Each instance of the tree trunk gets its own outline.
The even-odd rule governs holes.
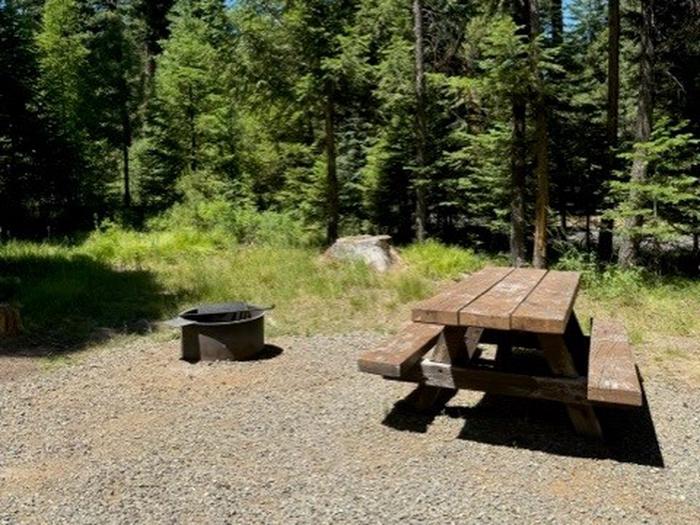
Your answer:
[[[619,0],[609,0],[608,5],[608,81],[607,104],[607,122],[606,131],[608,147],[607,164],[608,180],[610,180],[615,164],[615,154],[617,143],[619,111],[619,60],[620,26]],[[609,262],[612,258],[613,246],[613,220],[606,219],[601,222],[598,246],[598,256],[601,261]]]
[[[512,103],[513,121],[511,155],[511,220],[510,251],[511,265],[518,267],[523,266],[526,261],[525,230],[525,214],[524,201],[526,177],[525,148],[526,110],[525,98],[517,94],[513,99]]]
[[[563,19],[562,0],[550,0],[550,11],[551,33],[552,45],[556,47],[561,45],[563,41]],[[565,174],[559,173],[558,198],[560,221],[560,228],[562,235],[566,235],[567,229],[567,193],[568,195],[567,180]],[[553,122],[551,133],[554,137],[560,129],[556,122]],[[557,82],[561,80],[562,75],[556,75]]]
[[[333,94],[333,90],[329,87],[327,91],[325,106],[325,145],[327,161],[326,164],[326,190],[327,224],[326,241],[329,246],[338,238],[339,212],[339,194],[336,164],[336,155],[334,130],[335,110]]]
[[[513,266],[519,267],[524,265],[526,261],[525,230],[525,208],[526,164],[526,99],[522,93],[514,92],[512,96],[512,127],[510,160],[511,166],[511,214],[510,249],[510,261]],[[527,25],[526,9],[523,0],[513,0],[513,19],[521,27]]]
[[[551,25],[552,43],[555,47],[562,43],[563,31],[563,19],[562,0],[550,0],[551,17]]]
[[[130,180],[129,157],[129,143],[125,140],[122,145],[123,167],[123,181],[124,183],[123,204],[125,208],[130,208],[132,200],[131,201]]]
[[[126,83],[126,79],[122,78],[120,89],[122,90],[120,114],[121,112],[122,136],[121,145],[123,161],[123,203],[125,208],[129,208],[131,205],[130,176],[129,155],[132,139],[131,122],[128,107],[128,91]]]
[[[538,268],[546,268],[547,262],[547,250],[549,194],[548,140],[547,117],[546,107],[543,100],[537,100],[535,110],[535,173],[537,184],[537,191],[535,205],[535,223],[533,257],[533,267]]]
[[[639,96],[636,121],[635,142],[640,143],[646,142],[650,139],[652,122],[653,60],[652,28],[653,20],[653,9],[652,0],[642,0],[641,4],[642,12],[642,19],[640,31],[640,38],[641,50],[639,62]],[[637,214],[626,218],[618,256],[620,266],[624,268],[633,266],[638,263],[640,239],[637,230],[642,224],[642,217]],[[638,149],[635,153],[632,164],[630,175],[630,183],[635,184],[643,183],[647,176],[648,162],[644,152]],[[639,209],[642,197],[637,189],[632,186],[628,196],[628,204],[631,209]]]
[[[537,183],[537,190],[535,206],[535,223],[533,257],[532,263],[535,268],[545,268],[547,264],[547,245],[548,223],[549,193],[549,172],[548,121],[547,108],[544,93],[544,81],[539,73],[535,71],[537,82],[537,92],[534,97],[535,127],[535,143],[534,147],[535,161],[535,175]],[[530,22],[531,40],[535,40],[540,32],[539,9],[538,0],[530,0]],[[533,68],[537,68],[537,63],[533,61]]]
[[[427,208],[425,190],[425,165],[426,161],[425,156],[427,129],[425,102],[425,86],[423,40],[423,27],[422,6],[420,0],[413,0],[414,33],[415,79],[416,112],[415,119],[416,157],[416,171],[414,177],[414,184],[416,195],[415,226],[416,239],[420,242],[425,240],[426,234]]]
[[[0,336],[5,337],[12,337],[20,335],[22,329],[22,325],[19,312],[17,309],[7,304],[0,304]]]
[[[188,94],[189,102],[187,110],[190,132],[190,142],[189,163],[190,171],[193,172],[197,170],[197,165],[196,152],[197,148],[196,125],[196,112],[193,91],[191,85],[188,85]]]
[[[130,96],[128,82],[126,76],[126,67],[124,57],[124,51],[125,31],[123,19],[117,11],[118,5],[116,1],[109,4],[109,9],[117,21],[119,34],[119,38],[117,42],[115,59],[120,69],[116,84],[121,130],[121,139],[120,147],[122,156],[123,168],[123,204],[125,208],[129,208],[131,204],[130,177],[129,164],[129,150],[131,145],[132,139],[131,121],[129,111],[129,102]]]
[[[587,252],[590,251],[591,241],[591,214],[589,210],[586,210],[585,225],[585,248]]]

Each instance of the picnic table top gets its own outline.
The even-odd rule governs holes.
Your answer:
[[[479,327],[502,330],[515,330],[539,333],[563,334],[572,312],[580,281],[580,272],[554,271],[528,268],[486,267],[434,296],[416,305],[412,312],[413,321],[446,325]]]

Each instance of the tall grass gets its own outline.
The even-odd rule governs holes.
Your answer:
[[[436,241],[430,240],[423,243],[416,243],[405,248],[401,253],[402,257],[414,271],[427,278],[436,279],[455,279],[466,273],[472,272],[482,267],[488,262],[489,258],[475,254],[474,250],[445,245]]]
[[[218,228],[208,232],[188,228],[164,229],[143,233],[112,227],[94,233],[78,246],[12,242],[0,245],[1,300],[18,302],[32,343],[67,348],[80,347],[101,327],[122,332],[142,331],[153,321],[166,319],[186,307],[203,302],[221,302],[236,299],[276,306],[268,322],[271,335],[320,333],[359,329],[391,331],[407,320],[411,302],[426,297],[451,280],[490,264],[507,264],[468,250],[430,242],[408,246],[400,251],[404,264],[397,270],[379,275],[360,263],[352,264],[326,260],[317,248],[268,243],[262,245],[248,244]],[[639,271],[599,270],[593,262],[577,254],[560,260],[559,268],[582,270],[585,279],[576,309],[582,319],[603,315],[623,318],[637,342],[662,334],[700,338],[700,282],[678,278],[664,278]]]
[[[317,248],[246,244],[217,230],[207,233],[187,228],[140,233],[113,226],[91,234],[84,242],[76,246],[12,242],[0,246],[0,271],[19,280],[18,293],[13,299],[22,305],[22,312],[33,341],[64,347],[78,346],[87,341],[96,329],[108,328],[126,332],[143,329],[151,321],[166,319],[186,307],[203,302],[222,302],[238,299],[260,304],[275,304],[269,324],[271,334],[303,334],[354,329],[391,330],[407,316],[407,304],[429,295],[435,288],[435,275],[456,275],[459,268],[475,268],[477,258],[469,251],[460,256],[457,250],[430,245],[425,248],[413,247],[406,251],[406,267],[384,274],[377,274],[362,263],[342,263],[326,260]],[[445,261],[440,260],[439,249],[445,249]]]
[[[582,292],[577,303],[577,310],[583,319],[605,316],[620,319],[624,322],[632,336],[633,342],[639,343],[663,336],[700,337],[700,280],[674,276],[664,276],[639,268],[621,269],[613,265],[600,270],[595,260],[583,254],[571,252],[561,258],[557,265],[558,269],[582,271]]]

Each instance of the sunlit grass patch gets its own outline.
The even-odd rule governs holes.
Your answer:
[[[438,279],[456,279],[465,273],[470,273],[479,269],[487,264],[488,258],[476,254],[474,250],[445,245],[437,241],[431,240],[425,242],[413,244],[401,250],[401,255],[405,262],[419,274],[427,278]]]
[[[648,276],[634,280],[627,278],[622,281],[598,281],[593,285],[589,283],[585,285],[577,303],[577,311],[582,312],[583,318],[604,316],[622,319],[630,334],[634,344],[647,340],[651,334],[663,334],[690,337],[700,337],[700,281],[677,278],[659,278]]]

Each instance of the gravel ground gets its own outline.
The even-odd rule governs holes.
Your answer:
[[[355,357],[381,336],[357,333],[342,336],[278,339],[272,342],[284,351],[257,361],[191,365],[178,360],[178,344],[141,339],[122,348],[87,352],[75,363],[0,378],[0,523],[384,523],[700,523],[700,391],[661,377],[647,377],[645,384],[650,410],[603,413],[608,440],[605,446],[580,439],[570,431],[562,406],[460,392],[436,418],[417,417],[395,402],[409,395],[411,386],[356,372]]]

